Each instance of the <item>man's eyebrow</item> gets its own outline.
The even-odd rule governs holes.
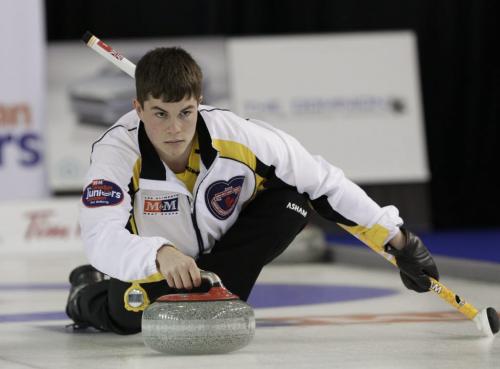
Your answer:
[[[168,113],[167,111],[163,109],[158,106],[154,106],[150,109],[156,109],[166,113]]]
[[[166,113],[167,113],[169,112],[164,109],[158,106],[154,106],[150,109],[156,109]],[[195,106],[191,104],[192,105],[189,105],[181,109],[182,111],[190,109],[194,109],[195,107]]]

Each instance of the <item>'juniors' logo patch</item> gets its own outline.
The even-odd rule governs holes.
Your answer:
[[[228,218],[233,213],[239,198],[244,180],[244,176],[238,176],[226,181],[218,181],[211,184],[207,189],[205,195],[206,204],[211,213],[218,219],[223,220]]]
[[[87,207],[97,207],[113,205],[117,205],[123,201],[123,193],[120,187],[114,183],[106,180],[98,179],[99,180],[94,180],[85,188],[82,196],[82,200],[83,204]]]
[[[147,215],[170,215],[177,214],[179,210],[178,196],[176,194],[175,196],[165,197],[146,197],[144,201],[144,206],[143,213]]]

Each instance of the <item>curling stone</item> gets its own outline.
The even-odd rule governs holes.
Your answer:
[[[173,354],[217,354],[230,352],[246,346],[253,338],[255,331],[255,316],[252,308],[225,288],[217,275],[210,272],[202,271],[200,276],[210,284],[210,291],[203,293],[193,293],[173,294],[161,296],[144,310],[142,317],[142,333],[145,345],[159,352]]]

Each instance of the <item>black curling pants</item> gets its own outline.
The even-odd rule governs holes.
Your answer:
[[[216,273],[221,279],[226,288],[246,301],[263,267],[283,252],[307,223],[310,216],[310,210],[306,196],[300,194],[290,188],[264,190],[241,212],[236,222],[214,246],[210,254],[201,255],[196,262],[199,268]],[[124,293],[132,284],[112,279],[87,286],[82,290],[79,302],[81,321],[90,323],[93,327],[122,334],[140,333],[142,313],[129,311],[124,308]],[[141,284],[141,286],[146,292],[151,303],[160,296],[179,291],[169,288],[165,281]],[[297,206],[307,211],[307,216],[297,210]]]

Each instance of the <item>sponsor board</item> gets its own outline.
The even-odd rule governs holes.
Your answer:
[[[15,201],[0,204],[0,253],[32,253],[52,251],[83,251],[78,220],[79,197],[72,198],[43,200],[32,202]]]
[[[48,190],[46,184],[44,160],[45,110],[45,54],[46,48],[43,29],[44,27],[42,3],[25,0],[7,0],[2,3],[2,22],[0,22],[0,34],[10,36],[4,38],[2,49],[10,51],[2,54],[2,67],[0,71],[0,173],[2,180],[2,190],[0,194],[0,200],[38,198],[48,195]]]
[[[262,120],[293,135],[311,152],[322,156],[328,161],[342,168],[354,181],[368,184],[406,181],[425,182],[430,176],[427,162],[415,35],[409,31],[391,32],[358,32],[354,33],[232,38],[228,40],[227,52],[230,71],[231,110],[244,117]],[[255,55],[266,55],[262,59]]]

